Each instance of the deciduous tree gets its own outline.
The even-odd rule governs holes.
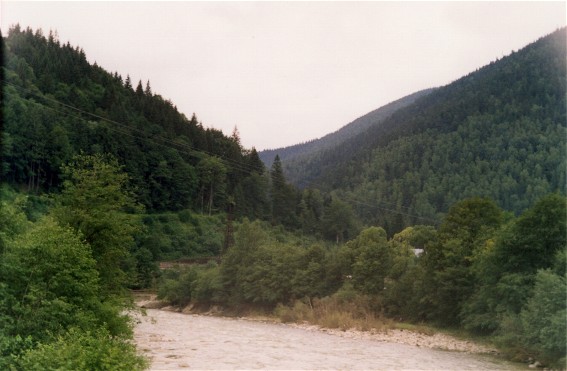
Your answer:
[[[105,292],[118,293],[123,289],[130,278],[125,273],[135,265],[130,254],[134,247],[134,235],[141,231],[141,220],[136,213],[142,210],[136,202],[132,193],[128,188],[128,176],[114,158],[101,155],[79,155],[68,165],[64,167],[65,182],[63,190],[59,199],[61,204],[54,212],[58,220],[64,225],[68,225],[82,234],[91,247]]]

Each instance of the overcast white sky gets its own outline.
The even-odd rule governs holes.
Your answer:
[[[133,83],[150,80],[153,92],[171,100],[188,118],[194,112],[204,125],[221,129],[228,135],[237,125],[244,146],[260,150],[290,145],[320,137],[336,130],[368,112],[421,89],[444,85],[524,46],[566,24],[566,2],[240,2],[10,2],[1,0],[1,27],[4,35],[14,23],[44,31],[57,30],[60,41],[83,47],[90,62],[96,62],[108,71],[131,76]]]

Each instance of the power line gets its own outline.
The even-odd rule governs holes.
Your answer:
[[[197,149],[189,144],[177,142],[171,139],[161,136],[154,136],[151,138],[147,137],[147,133],[141,130],[126,124],[88,112],[73,106],[64,103],[57,100],[40,95],[30,90],[7,81],[3,81],[3,82],[37,97],[57,104],[73,111],[90,116],[109,123],[117,125],[125,129],[139,133],[144,136],[137,136],[123,132],[122,133],[141,140],[144,140],[168,147],[198,158],[202,158],[201,153],[213,157],[217,157],[238,170],[245,171],[252,171],[254,168],[246,164],[201,149]],[[175,146],[184,148],[192,152],[173,147],[163,143],[158,143],[153,139],[158,139],[166,143],[169,143]],[[42,104],[42,106],[55,110],[54,108],[47,105]],[[85,119],[79,116],[72,116],[74,117],[83,120]],[[108,127],[109,130],[118,131],[114,128]],[[60,113],[64,112],[58,111]]]
[[[40,95],[30,90],[7,81],[2,82],[29,93],[39,98],[50,101],[70,110],[90,116],[106,122],[114,124],[122,128],[137,132],[145,136],[137,136],[126,131],[111,127],[106,127],[107,129],[139,140],[143,140],[166,147],[171,148],[177,151],[200,159],[203,158],[202,154],[219,158],[227,164],[232,167],[245,172],[255,170],[250,165],[217,155],[204,150],[197,149],[187,144],[176,142],[170,139],[159,136],[148,138],[146,133],[143,131],[125,124],[94,114],[64,103],[57,100]],[[343,198],[350,200],[352,203],[371,208],[402,215],[438,224],[438,221],[433,219],[376,205],[369,204],[356,199],[348,195],[343,195]],[[86,121],[82,116],[72,115],[67,112],[61,111],[47,105],[36,102],[49,109],[82,120]],[[310,186],[322,186],[314,182],[310,182]],[[164,143],[159,143],[153,139],[161,139]],[[177,147],[187,148],[189,151],[178,148]],[[375,202],[387,204],[387,203],[380,201]]]
[[[186,143],[181,143],[162,136],[156,136],[148,137],[146,132],[134,127],[81,109],[37,93],[29,89],[17,85],[5,80],[1,80],[5,85],[9,85],[36,97],[58,105],[65,109],[81,114],[118,126],[119,127],[106,126],[106,129],[139,140],[149,142],[172,149],[195,158],[202,159],[204,155],[218,158],[231,168],[245,172],[251,172],[256,169],[248,164],[244,163],[194,147]],[[440,222],[434,219],[373,204],[369,204],[356,199],[350,195],[342,194],[342,198],[358,205],[391,213],[408,216],[412,218],[426,221],[436,225]],[[66,112],[39,102],[34,102],[55,112],[79,119],[83,121],[87,121],[84,117]],[[312,187],[323,188],[321,184],[313,181],[309,181],[308,185]],[[394,206],[394,205],[383,201],[376,200],[377,203]],[[400,207],[412,211],[409,207],[396,205],[396,207]],[[140,135],[136,135],[131,132],[137,132]],[[287,183],[283,183],[280,185],[287,185]],[[163,141],[161,143],[156,140]]]

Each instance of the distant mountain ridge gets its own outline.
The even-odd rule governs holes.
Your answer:
[[[361,132],[344,140],[338,145],[326,147],[316,152],[292,156],[280,155],[287,178],[301,188],[318,188],[349,201],[361,219],[374,225],[381,225],[392,231],[427,220],[438,220],[451,204],[464,198],[477,196],[492,198],[504,209],[519,213],[545,194],[554,192],[565,194],[567,160],[566,155],[566,29],[563,28],[499,60],[493,62],[445,86],[436,89],[392,113],[377,125],[371,125]]]
[[[270,149],[259,152],[260,158],[269,169],[276,155],[278,155],[282,161],[286,162],[301,156],[308,156],[320,151],[337,146],[345,141],[362,133],[374,125],[378,125],[398,110],[412,104],[418,99],[432,92],[436,88],[432,88],[422,90],[391,102],[358,118],[334,132],[326,135],[320,138],[311,140],[307,142],[285,147],[274,149]]]

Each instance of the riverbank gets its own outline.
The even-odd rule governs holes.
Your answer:
[[[242,320],[275,324],[279,324],[312,332],[320,332],[356,340],[367,340],[409,345],[438,350],[453,351],[474,354],[485,354],[498,355],[497,349],[471,340],[461,339],[451,335],[437,332],[429,333],[395,328],[371,329],[364,331],[353,329],[333,329],[306,323],[282,323],[280,319],[272,315],[261,315],[251,313],[237,318]],[[173,307],[164,302],[155,300],[155,295],[148,294],[143,296],[138,296],[136,301],[138,306],[142,308],[197,315],[221,317],[230,317],[221,308],[213,307],[206,310],[190,305],[184,308]]]
[[[347,331],[339,333],[257,319],[220,317],[216,315],[186,314],[170,310],[146,309],[146,315],[136,314],[137,324],[134,329],[134,338],[138,348],[151,362],[150,370],[180,370],[184,369],[205,370],[377,370],[521,370],[526,368],[487,354],[474,354],[457,351],[448,351],[385,341],[378,341]]]

